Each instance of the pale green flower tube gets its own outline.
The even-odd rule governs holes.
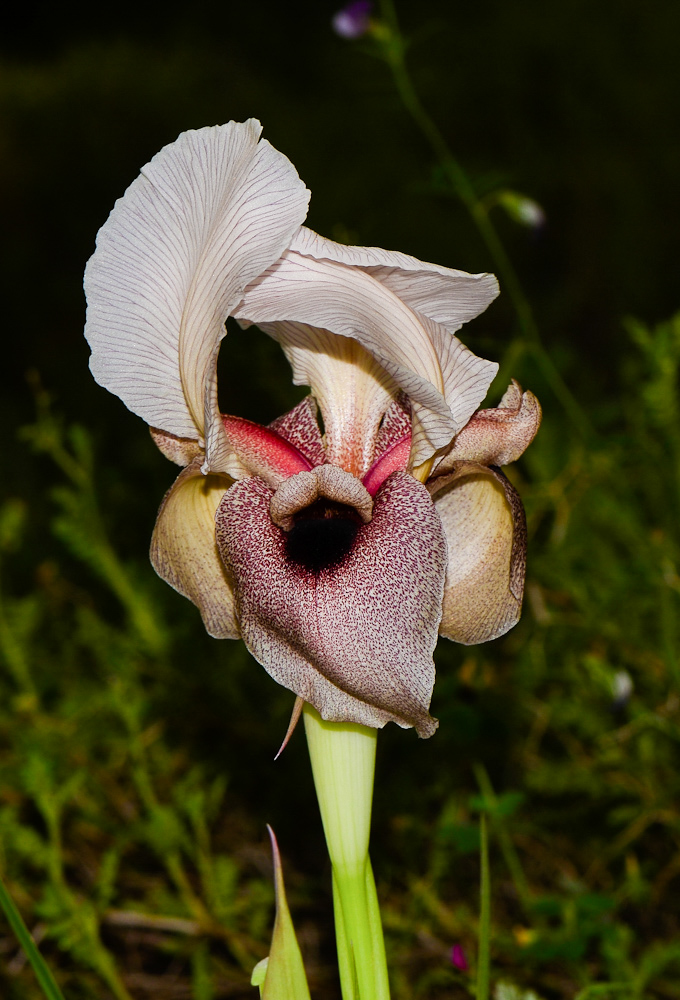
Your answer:
[[[344,1000],[389,1000],[389,986],[382,929],[373,875],[368,853],[369,844],[377,730],[356,724],[324,722],[314,708],[305,704],[304,719],[314,779],[326,840],[333,868],[333,892],[340,977]]]

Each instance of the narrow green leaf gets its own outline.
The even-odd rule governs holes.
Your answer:
[[[260,961],[253,971],[253,984],[259,986],[262,1000],[311,1000],[303,963],[286,898],[279,849],[273,830],[268,827],[271,840],[274,866],[276,901],[276,915],[270,954],[266,965]]]
[[[333,870],[332,880],[334,915],[338,961],[338,968],[343,1000],[359,1000],[359,991],[357,980],[354,953],[347,935],[340,891],[335,870]]]
[[[38,949],[19,912],[3,882],[0,879],[0,905],[7,919],[30,963],[47,1000],[65,1000],[50,970]]]
[[[481,857],[480,915],[480,924],[476,1000],[488,1000],[489,994],[490,968],[490,880],[486,815],[482,813],[480,820]]]

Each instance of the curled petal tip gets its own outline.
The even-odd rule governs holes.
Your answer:
[[[189,465],[195,458],[202,454],[202,448],[199,441],[191,438],[183,438],[150,426],[149,431],[154,442],[164,456],[176,464],[185,467]]]
[[[540,403],[534,394],[529,391],[524,392],[514,379],[497,407],[478,411],[456,437],[451,448],[436,465],[436,475],[439,476],[454,469],[459,462],[474,462],[488,466],[504,466],[517,460],[533,440],[540,426],[542,415]]]
[[[298,696],[295,701],[288,727],[283,741],[273,760],[277,760],[281,755],[288,744],[300,719],[304,705],[304,699]]]

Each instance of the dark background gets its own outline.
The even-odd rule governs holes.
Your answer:
[[[0,36],[0,178],[2,333],[0,424],[3,428],[1,497],[25,497],[31,511],[25,554],[12,570],[18,594],[30,589],[41,561],[64,558],[51,532],[50,490],[59,477],[46,457],[32,455],[18,429],[33,419],[34,401],[26,373],[36,372],[64,421],[85,424],[94,439],[98,488],[115,550],[150,576],[145,555],[159,501],[176,471],[151,446],[145,425],[93,381],[87,368],[82,273],[108,211],[152,155],[186,129],[257,116],[269,141],[289,157],[312,192],[309,226],[339,241],[386,247],[473,272],[493,269],[493,262],[464,208],[445,190],[428,146],[400,104],[388,71],[366,40],[346,42],[329,27],[336,2],[227,3],[98,3],[87,14],[71,3],[16,5]],[[672,2],[492,0],[483,5],[422,0],[397,6],[409,42],[408,61],[419,94],[480,193],[505,186],[535,197],[547,215],[540,230],[523,229],[496,209],[493,216],[532,305],[546,350],[600,435],[601,456],[621,430],[627,388],[620,376],[632,349],[622,329],[626,316],[654,325],[678,309],[680,109],[677,62],[680,8]],[[234,809],[248,810],[242,840],[273,818],[283,843],[302,873],[321,870],[323,849],[300,737],[274,773],[270,762],[292,701],[248,660],[240,644],[212,642],[203,634],[197,613],[165,586],[145,580],[177,629],[171,667],[153,693],[153,713],[166,724],[171,746],[229,776]],[[467,762],[484,758],[499,789],[521,786],[528,760],[509,748],[526,735],[528,707],[558,691],[564,732],[579,714],[583,682],[566,655],[549,683],[527,659],[513,688],[511,664],[548,622],[527,613],[519,631],[480,653],[474,684],[452,679],[468,653],[444,643],[433,711],[441,720],[441,731],[427,744],[390,726],[381,737],[376,810],[376,843],[399,839],[398,856],[385,852],[382,875],[398,885],[407,864],[417,871],[427,833],[409,833],[412,812],[428,823],[457,782],[475,789]],[[524,357],[517,375],[542,398],[547,420],[533,466],[521,466],[536,523],[529,558],[557,626],[545,641],[558,654],[572,642],[575,662],[612,642],[611,662],[657,667],[662,653],[642,651],[643,613],[634,601],[633,541],[616,539],[604,554],[601,585],[591,581],[600,526],[577,522],[570,582],[556,578],[550,545],[561,532],[539,512],[563,461],[570,432],[563,411],[536,366]],[[268,422],[297,400],[274,344],[235,332],[225,346],[220,397],[227,411]],[[556,804],[543,787],[534,804],[565,856],[575,854],[602,814],[580,796],[583,770],[593,763],[574,754],[574,771]],[[462,335],[476,352],[499,360],[518,330],[510,301],[504,295]],[[107,613],[111,601],[81,567],[70,566],[70,578]],[[569,756],[569,741],[560,728],[547,740],[546,761]],[[672,937],[680,919],[676,912],[661,929],[632,921],[637,933]],[[653,535],[648,509],[630,502],[629,515]],[[603,603],[599,621],[588,620],[589,586]],[[591,729],[620,722],[601,704]],[[549,997],[574,996],[571,983],[544,988]],[[639,610],[636,639],[618,637]],[[651,856],[671,849],[662,838],[645,846]],[[595,466],[587,457],[577,471],[586,484]],[[487,667],[502,677],[500,685],[482,682]],[[474,899],[476,869],[465,883]]]
[[[4,344],[2,407],[6,424],[27,405],[21,375],[28,366],[38,366],[71,415],[93,420],[110,405],[86,374],[80,275],[108,211],[147,159],[184,129],[253,116],[263,121],[266,138],[288,155],[313,193],[309,224],[327,235],[394,248],[475,272],[493,265],[462,208],[432,191],[430,152],[401,108],[385,66],[358,44],[335,37],[328,22],[336,3],[102,3],[85,15],[71,3],[16,5],[0,40],[0,178]],[[427,1],[400,5],[403,27],[412,42],[408,58],[421,96],[469,174],[485,183],[493,177],[538,199],[548,215],[545,231],[532,234],[499,220],[547,342],[570,354],[574,383],[594,394],[606,380],[620,342],[620,317],[631,313],[655,322],[677,307],[679,119],[680,113],[676,61],[680,13],[673,3],[596,2],[490,2],[483,6]],[[483,322],[501,342],[510,330],[509,307],[501,301]]]

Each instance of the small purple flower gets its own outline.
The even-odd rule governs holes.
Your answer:
[[[461,944],[457,943],[452,946],[450,958],[452,965],[461,971],[467,971],[469,967],[465,952]]]
[[[332,27],[339,36],[349,40],[360,38],[368,31],[370,22],[370,13],[373,5],[371,0],[353,0],[334,15],[332,19]]]

